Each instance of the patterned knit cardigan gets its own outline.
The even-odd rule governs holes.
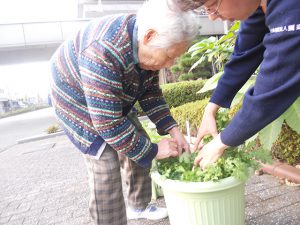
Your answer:
[[[101,18],[92,21],[79,31],[74,39],[66,41],[58,48],[51,61],[52,72],[51,93],[52,102],[58,119],[61,123],[67,135],[77,148],[86,154],[95,155],[104,141],[117,151],[125,155],[144,167],[150,167],[152,159],[157,155],[157,146],[145,137],[138,134],[136,128],[126,116],[137,100],[144,111],[156,126],[159,133],[164,134],[177,124],[171,116],[170,111],[163,98],[158,82],[158,73],[140,69],[134,58],[137,41],[134,37],[136,15],[115,15]]]

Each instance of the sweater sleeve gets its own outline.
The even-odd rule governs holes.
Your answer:
[[[79,66],[83,88],[88,109],[88,113],[92,121],[95,128],[103,139],[114,149],[120,153],[125,155],[135,161],[140,165],[144,167],[150,167],[152,159],[156,156],[158,148],[156,144],[151,143],[150,140],[138,133],[135,127],[127,117],[122,115],[123,110],[121,97],[123,93],[121,78],[121,71],[125,64],[122,57],[119,54],[109,43],[103,42],[95,42],[82,52],[79,58]]]
[[[296,2],[274,1],[268,5],[269,14],[266,20],[271,31],[264,39],[265,53],[255,85],[246,93],[242,107],[227,127],[221,132],[221,139],[226,145],[235,146],[241,144],[268,124],[280,116],[300,95],[300,73],[299,60],[300,54],[299,50],[300,42],[300,25],[298,30],[296,25],[300,23],[300,18],[299,9],[294,11],[294,6]]]
[[[258,8],[254,14],[247,20],[241,23],[239,33],[235,45],[234,52],[232,53],[230,61],[225,65],[224,69],[224,73],[220,79],[216,88],[210,100],[212,102],[222,107],[229,108],[233,99],[236,94],[240,89],[246,82],[259,66],[263,58],[263,54],[265,49],[262,42],[264,35],[269,31],[265,24],[264,14],[261,8]]]
[[[153,78],[151,87],[146,90],[146,91],[139,99],[140,106],[150,119],[156,126],[157,130],[160,135],[166,135],[170,129],[178,125],[171,115],[170,112],[169,108],[165,101],[163,97],[162,91],[159,86],[159,78],[158,73],[155,73],[154,78]]]

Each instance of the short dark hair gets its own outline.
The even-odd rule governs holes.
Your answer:
[[[196,9],[200,7],[206,2],[209,0],[168,0],[169,4],[177,7],[181,10],[185,11],[192,10]]]

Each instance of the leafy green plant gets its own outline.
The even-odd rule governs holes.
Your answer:
[[[194,63],[190,70],[191,72],[195,69],[205,61],[209,61],[213,64],[217,71],[222,71],[224,67],[224,64],[228,61],[233,50],[236,37],[236,32],[238,31],[240,24],[239,20],[232,26],[227,34],[222,36],[219,40],[216,36],[212,36],[199,42],[195,44],[190,48],[188,52],[191,53],[191,57],[200,57],[198,61]]]
[[[280,131],[280,133],[276,139],[276,140],[273,144],[273,140],[271,138],[271,142],[265,142],[269,148],[268,144],[272,145],[271,152],[272,150],[272,155],[276,158],[286,162],[291,165],[300,163],[300,134],[295,131],[284,121],[281,127],[274,128],[277,126],[273,126],[273,128],[275,132],[270,132],[270,137],[279,131]],[[232,107],[229,112],[229,119],[232,119],[233,117],[240,108],[242,104],[242,100],[241,102],[237,104]],[[258,144],[259,146],[261,142],[260,140],[261,136],[257,135],[251,138],[253,139],[257,139]],[[289,119],[295,119],[294,115],[293,117],[289,117]],[[294,124],[297,124],[297,118]],[[268,136],[265,136],[266,139],[268,139]],[[264,144],[264,139],[263,142]]]
[[[152,171],[158,171],[164,178],[169,179],[190,182],[195,182],[218,181],[224,178],[232,176],[240,180],[245,181],[250,174],[250,170],[254,170],[259,168],[261,162],[265,163],[267,162],[271,162],[271,157],[270,152],[265,150],[261,147],[254,150],[255,141],[253,141],[245,147],[227,149],[222,157],[215,163],[207,167],[207,170],[201,170],[200,167],[194,167],[193,162],[198,152],[190,153],[184,153],[178,157],[174,158],[169,158],[157,161],[153,161]],[[155,129],[149,129],[148,122],[144,121],[142,125],[148,134],[151,140],[151,142],[156,143],[162,139],[163,137],[158,134]],[[219,116],[219,126],[224,127],[227,122],[227,114],[224,113]],[[153,184],[153,191],[160,189]]]
[[[179,57],[175,64],[175,65],[170,68],[171,72],[177,77],[179,81],[188,80],[195,80],[199,78],[205,79],[211,77],[212,74],[211,63],[206,60],[204,60],[200,63],[198,65],[193,71],[189,71],[193,64],[194,64],[199,60],[200,56],[191,57],[191,53],[187,52],[185,53]],[[208,37],[201,36],[193,43],[196,43]]]
[[[190,154],[188,153],[184,153],[176,158],[170,158],[157,161],[153,169],[158,171],[163,177],[167,179],[183,181],[188,182],[202,182],[213,181],[215,182],[228,177],[232,176],[244,182],[249,176],[251,171],[258,169],[260,166],[260,162],[266,163],[266,162],[270,163],[272,159],[271,158],[270,152],[265,150],[261,148],[253,150],[252,149],[254,143],[252,143],[247,146],[248,147],[243,149],[239,148],[233,148],[227,149],[221,158],[219,158],[217,162],[213,164],[208,166],[205,170],[201,170],[199,166],[195,167],[193,164],[195,158],[197,154],[196,152]]]
[[[259,138],[261,142],[266,149],[271,149],[273,145],[278,138],[283,124],[284,122],[285,121],[289,127],[299,134],[300,134],[300,98],[298,98],[282,115],[262,130],[258,133]]]

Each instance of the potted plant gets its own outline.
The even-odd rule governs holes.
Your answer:
[[[194,167],[193,162],[197,153],[188,154],[184,152],[180,157],[161,160],[156,162],[151,175],[153,180],[162,187],[169,215],[171,225],[240,225],[244,224],[245,206],[245,182],[253,170],[258,168],[259,164],[255,159],[265,162],[272,160],[269,152],[262,149],[247,151],[244,149],[233,148],[226,150],[224,155],[214,164],[209,166],[206,170],[202,171],[199,167]]]

